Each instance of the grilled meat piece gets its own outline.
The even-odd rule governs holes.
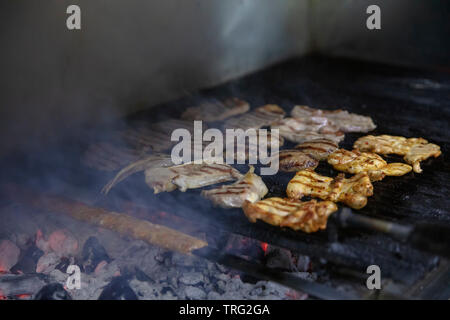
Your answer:
[[[188,189],[198,188],[222,182],[230,181],[242,178],[242,174],[237,170],[226,164],[211,164],[203,163],[199,164],[191,163],[168,167],[160,167],[150,168],[145,170],[145,179],[147,184],[154,189],[154,193],[157,193],[165,191],[172,191],[178,188],[183,192],[184,192]]]
[[[260,127],[268,126],[275,122],[284,118],[285,114],[284,110],[277,105],[273,105],[269,104],[258,108],[242,115],[228,119],[224,124],[223,129],[235,129],[239,128],[245,130],[252,128],[257,129],[262,128]]]
[[[299,150],[293,149],[289,149],[285,150],[282,150],[278,153],[272,157],[278,157],[279,165],[279,169],[284,172],[295,172],[308,169],[311,170],[315,169],[318,165],[318,161],[311,157],[305,153]]]
[[[253,152],[253,155],[258,156],[259,150],[265,150],[270,151],[271,147],[272,139],[277,137],[271,134],[270,130],[268,130],[267,135],[267,139],[259,139],[259,131],[264,129],[260,129],[256,130],[257,136],[256,143],[250,139],[246,139],[244,147],[245,156],[245,160],[249,159],[250,152]],[[226,154],[226,148],[230,150],[234,147],[234,159],[238,160],[239,142],[235,141],[227,141],[228,146],[225,148],[225,156]],[[284,138],[278,135],[278,146],[279,148],[284,145]]]
[[[202,103],[201,105],[187,108],[180,118],[190,120],[217,121],[221,121],[230,117],[238,115],[244,113],[248,111],[250,106],[246,101],[241,100],[237,98],[230,98],[222,102],[217,100],[210,102]]]
[[[152,124],[137,124],[136,127],[130,128],[122,132],[123,139],[135,148],[139,150],[150,150],[153,152],[161,152],[169,149],[177,143],[171,140],[171,135],[173,131],[180,128],[185,129],[192,133],[194,132],[194,125],[192,121],[186,121],[175,119],[170,119]]]
[[[420,162],[429,158],[430,157],[437,157],[441,155],[441,151],[438,145],[430,143],[426,140],[422,138],[407,138],[399,136],[382,135],[378,136],[369,135],[359,138],[354,144],[354,148],[363,151],[373,152],[380,154],[392,154],[403,155],[405,162],[412,165],[414,172],[419,173],[423,172],[420,166]]]
[[[345,132],[368,132],[374,130],[376,126],[370,117],[360,115],[351,113],[347,111],[339,109],[331,111],[311,108],[307,106],[295,106],[291,113],[292,117],[296,118],[313,117],[319,116],[320,117],[324,117],[330,120],[340,131]]]
[[[373,153],[362,153],[357,150],[349,151],[344,149],[340,149],[332,153],[328,158],[328,163],[334,167],[334,169],[352,174],[356,174],[362,172],[367,172],[372,181],[382,180],[385,175],[392,176],[401,176],[409,173],[412,169],[412,167],[406,164],[400,163],[393,163],[389,164],[377,154]]]
[[[296,199],[300,199],[305,196],[311,196],[335,202],[342,202],[355,209],[362,209],[367,203],[367,197],[373,195],[373,186],[367,173],[363,172],[353,176],[349,179],[345,178],[344,174],[340,174],[335,178],[328,177],[320,175],[312,171],[299,171],[295,176],[288,184],[286,192],[289,198]]]
[[[308,141],[295,146],[295,149],[299,150],[315,159],[319,161],[326,160],[330,154],[338,149],[338,144],[330,140],[324,139],[318,139],[316,140]]]
[[[281,136],[293,142],[300,143],[321,139],[326,139],[338,143],[344,139],[345,135],[326,118],[322,117],[307,117],[303,118],[285,118],[271,125],[271,129],[278,129]]]
[[[114,171],[119,169],[128,164],[137,160],[145,155],[145,151],[140,151],[123,146],[117,146],[111,143],[105,142],[98,142],[90,145],[83,155],[81,160],[83,164],[89,167],[104,171]]]
[[[266,199],[253,203],[246,201],[243,206],[243,210],[245,214],[252,223],[259,219],[274,226],[287,227],[297,230],[301,230],[307,233],[311,233],[326,228],[328,217],[337,210],[336,204],[330,201],[320,201],[312,200],[307,202],[291,199],[286,199],[274,197]]]
[[[113,179],[108,182],[102,190],[102,193],[107,194],[116,184],[125,179],[134,173],[148,169],[166,167],[173,166],[172,160],[170,155],[162,154],[154,154],[130,164],[121,170]]]
[[[218,188],[202,191],[201,195],[209,199],[215,204],[224,208],[240,208],[246,200],[252,203],[258,201],[267,194],[268,190],[262,179],[258,175],[254,174],[254,168],[252,165],[250,169],[243,178],[232,184],[228,185],[224,185]]]

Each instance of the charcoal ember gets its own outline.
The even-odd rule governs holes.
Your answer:
[[[17,296],[24,295],[33,294],[37,292],[47,283],[48,279],[47,275],[37,274],[5,274],[0,277],[0,289],[1,295],[8,296]]]
[[[297,259],[297,263],[296,264],[298,271],[302,271],[305,272],[311,269],[311,260],[308,256],[300,255],[299,255]]]
[[[187,286],[184,291],[186,298],[192,300],[200,300],[205,299],[207,295],[206,294],[203,290],[197,287],[191,286]]]
[[[16,273],[22,272],[23,273],[32,273],[36,271],[37,263],[40,258],[44,255],[44,252],[40,249],[33,243],[24,250],[21,255],[18,262],[11,270],[11,272]]]
[[[12,267],[19,261],[20,251],[20,249],[12,242],[8,240],[1,240],[0,243],[0,272],[9,272]]]
[[[47,253],[40,257],[37,263],[36,268],[36,272],[38,273],[42,273],[47,274],[54,270],[59,263],[60,262],[60,258],[56,253],[52,252],[48,253]]]
[[[70,295],[64,288],[60,283],[52,283],[47,285],[46,285],[39,290],[39,292],[34,296],[34,300],[72,300],[72,297]]]
[[[293,259],[290,251],[285,249],[269,245],[266,252],[265,264],[268,268],[275,269],[282,271],[289,271],[294,268]]]
[[[144,272],[144,271],[137,267],[135,267],[135,276],[137,280],[144,282],[155,283],[155,280],[153,279]]]
[[[204,280],[204,275],[203,277],[202,273],[196,272],[190,272],[182,275],[179,279],[180,283],[187,285],[196,285],[203,282]]]
[[[129,285],[128,281],[125,277],[121,276],[119,277],[115,277],[104,289],[100,295],[98,299],[101,300],[139,300],[136,294],[133,290]]]
[[[48,240],[49,245],[51,250],[61,257],[67,256],[71,256],[76,254],[78,250],[78,241],[69,231],[64,229],[60,229],[53,232],[49,235]]]
[[[90,273],[95,272],[97,267],[100,263],[104,261],[104,262],[109,263],[111,260],[107,253],[105,248],[100,244],[99,240],[95,237],[89,237],[86,241],[83,247],[82,252],[82,261],[83,259],[82,265],[86,273]]]

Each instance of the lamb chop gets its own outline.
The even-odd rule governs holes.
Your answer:
[[[203,196],[209,199],[215,204],[224,208],[240,208],[246,200],[252,203],[258,201],[267,194],[268,190],[262,179],[258,175],[254,174],[254,168],[252,165],[250,169],[243,178],[232,184],[228,185],[224,185],[218,188],[202,191],[202,196]]]
[[[221,121],[230,117],[238,115],[247,112],[250,108],[249,104],[245,101],[241,100],[237,98],[229,98],[222,102],[217,100],[210,102],[203,103],[198,106],[192,107],[187,108],[181,116],[182,119],[189,120],[217,121]]]
[[[315,117],[324,117],[330,120],[340,131],[345,132],[368,132],[373,130],[377,127],[373,122],[373,120],[369,117],[351,113],[347,111],[339,109],[331,111],[311,108],[307,106],[295,106],[291,113],[292,117],[296,118]]]

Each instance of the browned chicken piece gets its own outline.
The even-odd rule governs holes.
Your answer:
[[[266,199],[253,203],[246,201],[243,206],[243,210],[245,214],[252,223],[259,219],[274,226],[287,227],[296,230],[301,230],[307,233],[311,233],[320,230],[326,229],[327,221],[329,216],[338,209],[336,204],[330,201],[320,201],[312,200],[307,202],[291,199],[286,199],[276,197]]]
[[[226,129],[235,129],[239,128],[244,130],[252,128],[257,129],[262,128],[260,127],[268,126],[277,121],[284,118],[285,114],[284,110],[277,105],[269,104],[258,108],[242,115],[236,117],[230,118],[225,121],[223,128]]]
[[[226,164],[213,164],[203,163],[199,164],[193,163],[189,163],[170,167],[158,167],[150,168],[145,170],[145,179],[147,184],[154,189],[154,193],[157,193],[166,191],[170,192],[178,188],[184,193],[187,189],[192,189],[229,181],[236,180],[242,178],[242,174],[237,170]]]
[[[313,117],[319,116],[320,117],[324,117],[330,120],[340,131],[345,132],[368,132],[373,130],[377,127],[373,122],[373,120],[369,117],[351,113],[347,111],[339,109],[330,111],[331,110],[324,110],[311,108],[307,106],[295,106],[291,113],[292,117],[296,118]]]
[[[308,141],[295,146],[295,149],[297,149],[319,161],[326,160],[330,154],[338,149],[338,144],[330,140],[324,139],[316,139],[318,140]]]
[[[438,145],[430,143],[426,140],[422,138],[407,138],[399,136],[382,135],[378,136],[369,135],[359,138],[354,144],[354,148],[363,151],[373,152],[380,154],[392,154],[403,155],[405,162],[412,165],[414,172],[419,173],[423,172],[420,166],[420,162],[429,158],[430,157],[437,157],[441,155],[441,151]]]
[[[254,168],[253,165],[243,178],[232,184],[228,185],[224,185],[218,188],[207,190],[203,190],[201,195],[211,200],[214,204],[224,208],[240,208],[246,200],[252,203],[260,200],[267,194],[268,190],[262,179],[258,175],[254,174]]]
[[[229,98],[222,102],[217,100],[200,104],[199,106],[191,107],[187,108],[180,118],[190,120],[217,121],[221,121],[230,117],[238,115],[244,113],[248,111],[250,106],[246,101],[241,100],[237,98]]]
[[[279,165],[279,169],[284,172],[295,172],[308,169],[311,170],[315,169],[318,165],[319,162],[305,153],[299,150],[293,149],[285,149],[287,150],[282,150],[278,153],[272,157],[278,157]]]
[[[344,149],[340,149],[328,156],[328,163],[333,166],[336,170],[354,174],[362,172],[367,172],[371,180],[374,181],[382,180],[386,176],[401,176],[409,173],[412,169],[412,167],[403,163],[388,163],[378,155],[374,153],[359,152],[358,150],[349,151]]]
[[[89,167],[104,171],[114,171],[119,169],[128,164],[137,160],[145,155],[145,151],[140,151],[123,146],[119,146],[106,142],[98,142],[90,145],[83,155],[82,160],[81,158],[82,163]]]
[[[342,202],[355,209],[362,209],[367,203],[367,197],[373,195],[373,186],[367,173],[363,172],[346,179],[344,174],[340,174],[335,178],[328,177],[320,175],[312,171],[299,171],[295,176],[288,184],[286,192],[289,198],[296,199],[300,199],[306,196],[316,197],[335,202]]]
[[[304,118],[285,118],[271,125],[271,129],[278,129],[281,136],[292,142],[301,143],[321,139],[326,139],[338,143],[344,139],[345,135],[326,118],[322,117],[308,117]]]

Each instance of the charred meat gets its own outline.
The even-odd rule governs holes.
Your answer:
[[[399,136],[382,135],[378,136],[369,135],[359,138],[354,144],[354,148],[361,151],[372,152],[380,154],[392,154],[403,155],[405,162],[412,165],[414,172],[419,173],[423,172],[420,166],[420,162],[429,158],[430,157],[437,157],[441,155],[441,151],[438,145],[430,143],[426,140],[422,138],[407,138]]]
[[[300,199],[306,196],[318,197],[318,198],[335,202],[342,202],[355,209],[362,209],[367,203],[367,197],[373,195],[373,187],[367,172],[360,173],[348,179],[342,173],[335,178],[328,177],[320,175],[312,171],[299,171],[293,179],[289,183],[286,191],[289,198],[296,199]]]
[[[324,117],[330,120],[340,131],[345,132],[368,132],[374,130],[376,126],[371,118],[366,116],[350,113],[347,111],[339,109],[330,111],[331,110],[324,110],[311,108],[307,106],[295,106],[291,113],[292,117],[296,118],[313,117]]]
[[[274,197],[266,199],[253,203],[246,201],[243,206],[243,210],[245,214],[252,223],[259,219],[274,226],[287,227],[296,230],[301,230],[307,233],[311,233],[326,228],[328,217],[337,210],[336,204],[330,201],[320,201],[312,200],[307,202],[291,199],[286,199]]]
[[[254,173],[254,167],[251,168],[243,178],[232,184],[223,186],[216,188],[202,191],[202,196],[203,196],[211,200],[214,204],[224,208],[240,208],[246,200],[252,203],[260,200],[267,194],[268,190],[262,179]]]

